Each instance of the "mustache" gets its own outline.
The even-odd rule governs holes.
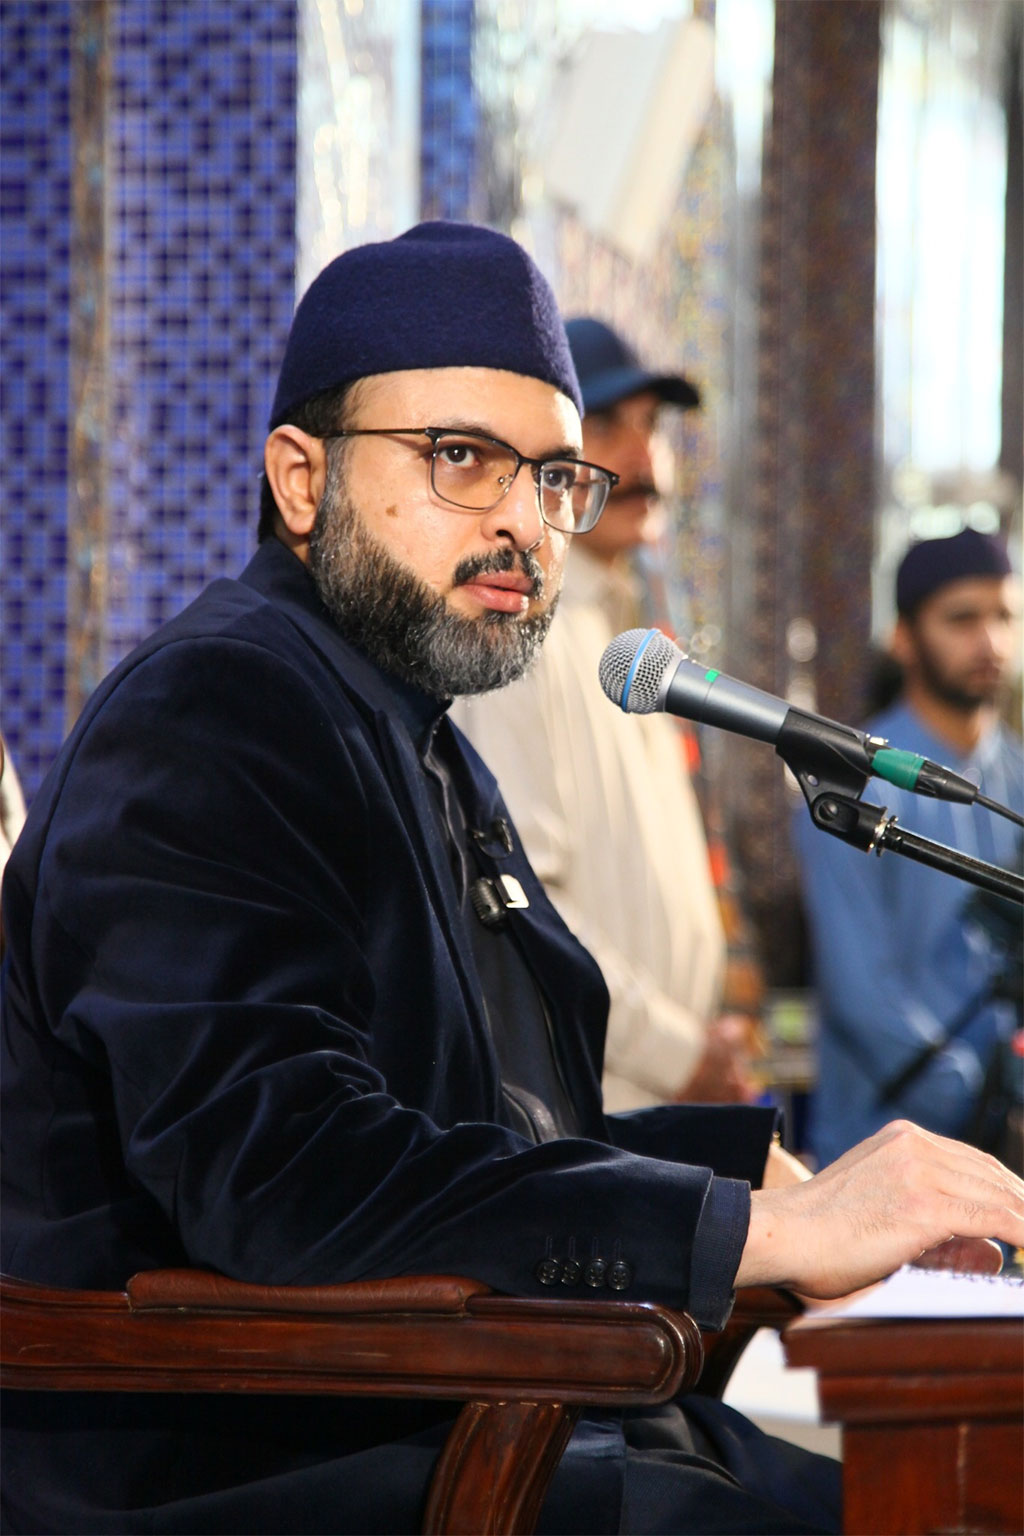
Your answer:
[[[453,585],[458,586],[475,580],[482,575],[512,572],[518,567],[531,584],[529,595],[534,600],[543,597],[545,585],[544,571],[531,551],[516,551],[506,548],[491,554],[467,557],[458,563],[454,573]]]

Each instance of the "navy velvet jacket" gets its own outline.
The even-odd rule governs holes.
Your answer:
[[[119,1288],[138,1269],[190,1263],[255,1282],[309,1284],[411,1273],[464,1273],[514,1295],[544,1294],[542,1259],[574,1252],[628,1265],[628,1296],[688,1308],[713,1327],[725,1319],[749,1210],[746,1182],[759,1182],[774,1118],[769,1110],[671,1108],[604,1120],[599,1085],[607,997],[598,969],[558,918],[518,846],[500,868],[520,879],[531,905],[509,919],[552,1014],[559,1063],[584,1135],[534,1146],[511,1128],[443,839],[430,803],[419,755],[429,730],[454,731],[430,700],[381,673],[339,637],[301,563],[274,540],[263,546],[239,581],[219,581],[122,664],[93,696],[37,798],[4,877],[3,1120],[3,1270],[68,1287]],[[26,1475],[15,1476],[13,1528],[27,1528],[33,1498],[44,1529],[194,1529],[174,1501],[232,1483],[231,1449],[213,1456],[208,1440],[249,1410],[222,1402],[205,1428],[203,1456],[155,1475],[148,1457],[136,1473],[98,1451],[88,1414],[63,1446],[51,1497],[34,1494],[62,1408],[24,1406]],[[471,788],[470,825],[507,815],[491,775],[456,735]],[[104,1523],[91,1510],[161,1502],[176,1510],[177,1525]],[[277,1435],[259,1470],[310,1460],[308,1428],[297,1451]],[[75,1484],[98,1454],[115,1488]],[[195,1416],[167,1433],[197,1437]]]

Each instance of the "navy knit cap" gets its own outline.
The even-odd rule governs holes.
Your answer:
[[[910,614],[920,603],[946,584],[976,576],[1003,578],[1011,573],[1012,567],[1005,545],[997,538],[969,527],[952,537],[925,540],[911,546],[898,568],[896,579],[896,601],[899,614]]]
[[[531,257],[512,238],[475,224],[436,221],[419,224],[393,240],[354,247],[337,257],[314,279],[296,310],[285,351],[270,419],[270,429],[287,420],[291,411],[316,394],[371,375],[405,370],[468,366],[511,371],[544,380],[569,397],[582,414],[582,400],[563,325],[552,290]]]
[[[566,330],[586,411],[602,411],[633,395],[651,390],[664,402],[687,408],[698,406],[700,398],[697,388],[682,375],[653,372],[644,368],[628,344],[606,323],[591,317],[577,317],[566,322]]]

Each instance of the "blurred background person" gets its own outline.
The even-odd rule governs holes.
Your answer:
[[[572,544],[557,615],[540,658],[527,676],[501,693],[457,701],[452,714],[496,774],[532,863],[562,915],[596,957],[612,996],[603,1090],[610,1111],[677,1099],[724,1101],[751,1099],[759,1091],[750,1067],[757,1029],[751,1013],[722,1009],[728,966],[727,940],[700,809],[688,767],[693,735],[669,715],[625,716],[611,705],[599,684],[599,663],[606,646],[620,631],[649,621],[631,558],[641,548],[653,549],[665,525],[665,500],[675,478],[672,449],[658,427],[662,408],[694,409],[700,394],[686,377],[647,370],[620,336],[597,318],[577,318],[566,325],[585,405],[583,455],[620,475],[598,527]],[[747,964],[742,971],[743,1004],[755,1008],[759,998]]]
[[[818,830],[802,807],[794,827],[819,1013],[817,1083],[811,1106],[810,1148],[823,1165],[894,1117],[906,1116],[941,1134],[994,1142],[1004,1132],[1014,1077],[1018,1107],[1024,1062],[1012,1046],[1020,1021],[1020,910],[954,877],[893,854],[875,859]],[[896,575],[897,618],[889,649],[903,676],[896,700],[865,723],[869,732],[948,767],[977,783],[984,795],[1020,813],[1024,807],[1024,751],[1020,740],[1000,719],[999,706],[1019,645],[1019,589],[1003,542],[968,527],[953,537],[920,541],[906,551]],[[1021,833],[1011,822],[983,808],[930,799],[884,785],[884,804],[907,829],[1004,868],[1021,868]],[[990,1106],[1004,1123],[985,1127],[986,1082],[997,1098]]]

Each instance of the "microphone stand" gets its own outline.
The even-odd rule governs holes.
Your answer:
[[[1024,905],[1024,880],[1022,876],[936,842],[899,825],[897,818],[882,807],[864,803],[860,798],[870,775],[863,771],[863,748],[858,739],[845,743],[830,722],[793,710],[784,723],[776,743],[775,752],[789,767],[799,783],[815,826],[866,852],[890,850]]]

